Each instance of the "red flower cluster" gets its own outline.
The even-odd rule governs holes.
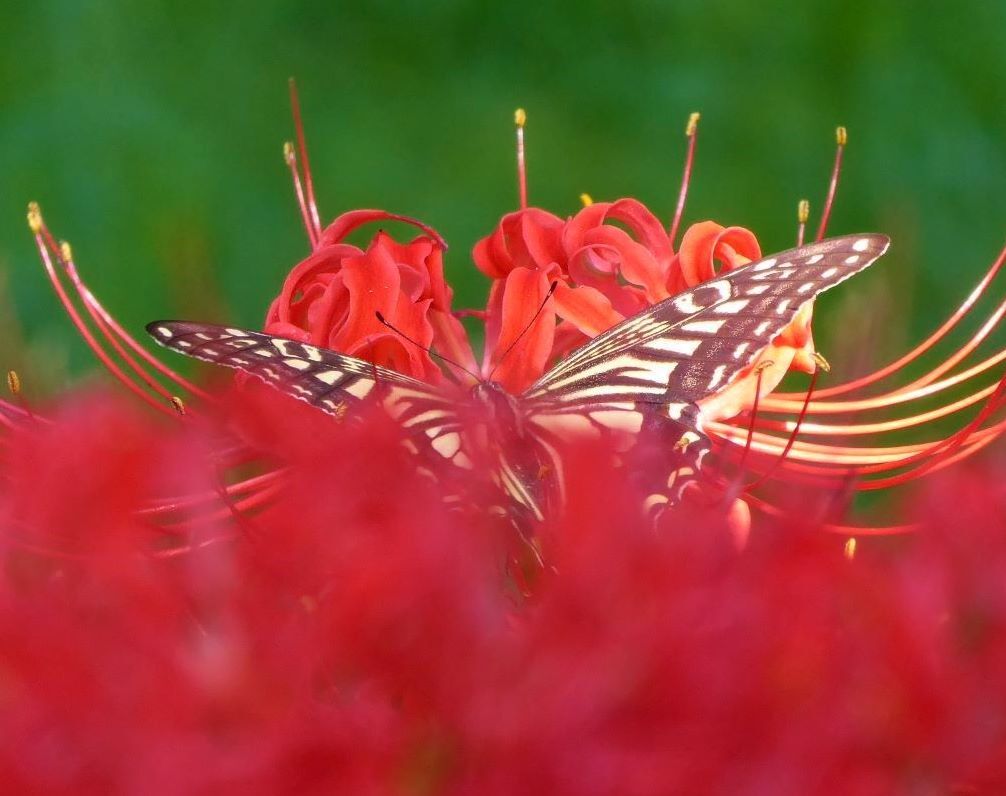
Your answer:
[[[184,422],[168,426],[108,398],[72,397],[51,417],[1,400],[0,513],[0,776],[12,792],[151,792],[548,793],[553,794],[1002,792],[1006,785],[1006,492],[1000,467],[952,471],[925,483],[895,528],[855,529],[831,524],[854,489],[880,489],[913,480],[972,455],[1006,431],[994,414],[1006,401],[1006,385],[991,383],[930,412],[868,423],[802,423],[806,414],[874,412],[932,396],[991,370],[1003,351],[953,374],[1006,313],[1006,301],[966,344],[913,382],[864,399],[848,395],[890,376],[934,346],[969,313],[1006,260],[1005,251],[960,310],[911,353],[869,375],[815,393],[768,396],[742,428],[714,422],[722,462],[744,465],[801,497],[797,512],[748,494],[767,516],[738,551],[738,506],[689,500],[654,527],[642,511],[644,494],[610,449],[576,440],[557,445],[565,469],[563,510],[545,518],[533,539],[517,537],[509,517],[453,495],[497,494],[492,467],[449,468],[437,459],[418,467],[399,426],[377,411],[338,421],[264,390],[212,396],[173,372],[129,335],[83,283],[68,245],[56,243],[34,205],[28,216],[46,271],[70,318],[112,374],[153,408]],[[473,251],[476,265],[493,280],[485,313],[486,351],[479,369],[443,276],[444,243],[429,226],[382,211],[351,211],[322,230],[303,146],[287,153],[313,253],[294,268],[269,311],[265,331],[350,353],[435,383],[446,376],[422,345],[519,392],[576,344],[653,303],[761,255],[751,232],[707,222],[692,225],[675,246],[696,137],[691,125],[686,177],[669,232],[636,200],[589,204],[567,220],[524,203]],[[753,365],[760,373],[710,397],[702,410],[711,421],[752,406],[790,368],[815,370],[809,306]],[[850,437],[899,430],[982,402],[979,414],[947,438],[896,444],[811,443],[792,434]],[[360,224],[404,220],[422,233],[405,244],[380,231],[364,249],[345,242]],[[825,531],[886,531],[917,529],[897,546],[845,544]],[[824,235],[845,140],[843,132],[818,238]]]
[[[550,793],[555,794],[1000,792],[1006,785],[1006,494],[998,471],[973,471],[931,486],[915,500],[922,528],[896,556],[865,548],[850,563],[837,540],[819,533],[812,512],[768,525],[740,555],[716,515],[693,515],[655,535],[639,513],[638,496],[601,449],[576,450],[571,456],[569,511],[544,532],[558,571],[540,576],[531,601],[515,597],[501,573],[500,530],[485,513],[452,513],[404,453],[398,430],[385,419],[337,425],[271,394],[254,393],[206,422],[172,429],[113,401],[77,399],[57,413],[54,424],[29,424],[8,438],[0,474],[5,483],[0,611],[0,669],[3,673],[0,774],[10,791],[57,793],[145,792]],[[161,553],[144,510],[155,496],[213,493],[215,480],[205,449],[224,427],[242,429],[245,441],[284,463],[288,477],[275,504],[237,526],[243,543],[221,543],[236,525],[191,508],[188,555]]]

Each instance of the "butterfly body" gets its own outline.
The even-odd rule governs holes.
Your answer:
[[[587,434],[609,440],[615,449],[626,451],[649,490],[671,502],[680,494],[684,476],[694,478],[710,445],[703,431],[699,403],[728,391],[808,301],[871,264],[886,251],[890,241],[883,235],[867,234],[835,238],[764,258],[673,296],[616,325],[574,350],[520,395],[513,395],[491,379],[477,382],[467,398],[387,368],[304,343],[235,328],[180,321],[156,321],[146,327],[159,343],[187,355],[244,371],[328,413],[341,416],[365,400],[376,400],[402,425],[420,454],[445,459],[464,470],[487,461],[504,492],[533,517],[541,520],[562,485],[560,447],[565,438]]]

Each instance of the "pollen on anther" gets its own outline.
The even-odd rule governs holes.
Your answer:
[[[28,205],[27,218],[30,229],[33,234],[39,234],[42,227],[42,219],[40,207],[37,202],[32,201]]]
[[[21,382],[19,376],[15,370],[8,370],[7,375],[7,380],[8,388],[11,394],[16,395],[20,394],[21,390]]]

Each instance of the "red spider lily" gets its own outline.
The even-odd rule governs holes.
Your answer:
[[[581,341],[657,300],[757,258],[761,248],[751,231],[704,221],[687,228],[676,252],[674,246],[692,168],[697,130],[692,118],[682,186],[670,232],[637,200],[590,203],[568,220],[526,205],[527,180],[523,168],[523,123],[518,125],[519,182],[525,207],[503,219],[495,231],[475,246],[475,265],[494,279],[485,313],[486,351],[481,370],[516,392],[534,381],[546,366]],[[994,384],[936,410],[876,424],[804,424],[804,417],[821,412],[873,411],[921,399],[985,373],[1004,358],[1000,353],[955,375],[949,375],[986,338],[1006,310],[1003,303],[970,342],[919,380],[879,396],[851,401],[825,401],[888,377],[931,347],[966,315],[1001,266],[1001,258],[961,309],[935,335],[910,354],[873,375],[811,394],[782,394],[766,398],[789,368],[817,372],[808,306],[738,380],[702,403],[724,457],[756,471],[759,484],[783,481],[854,490],[894,486],[972,454],[998,436],[1006,425],[993,419],[1002,397]],[[298,148],[287,145],[287,158],[313,253],[292,271],[267,317],[267,330],[332,346],[435,382],[443,376],[423,345],[476,372],[471,347],[451,307],[451,293],[442,276],[443,241],[432,229],[416,221],[380,211],[356,211],[342,215],[325,230],[321,227],[295,98]],[[48,275],[76,326],[114,376],[166,414],[176,414],[175,394],[209,397],[154,358],[115,321],[81,280],[68,246],[57,244],[34,206],[28,215]],[[958,411],[988,398],[980,414],[951,436],[924,443],[862,446],[821,444],[797,438],[796,434],[851,435],[893,431]],[[149,512],[165,519],[196,502],[222,516],[259,506],[276,496],[284,477],[279,470],[222,485],[223,507],[214,491],[149,506]],[[386,219],[406,221],[423,231],[412,243],[400,244],[380,232],[365,250],[344,243],[345,235],[363,223]],[[845,136],[840,128],[838,152],[818,235],[823,237],[837,187]],[[222,469],[247,461],[248,453],[237,448],[221,461]],[[778,510],[761,491],[750,502],[767,511]],[[903,530],[907,525],[861,529],[839,525],[841,532]],[[25,409],[7,404],[5,422],[25,415]],[[400,332],[393,333],[375,319],[375,308]],[[807,221],[805,203],[801,203],[800,242]],[[746,509],[737,504],[733,511],[741,526]],[[541,307],[554,281],[554,300]],[[190,419],[202,411],[187,403]],[[729,421],[746,409],[750,416]]]
[[[266,317],[263,331],[344,352],[428,381],[438,382],[443,374],[427,351],[432,346],[466,366],[474,366],[474,358],[461,322],[451,314],[452,291],[444,280],[442,256],[446,246],[436,233],[418,221],[382,211],[361,210],[343,214],[319,234],[311,255],[292,269]],[[387,234],[379,231],[365,251],[343,242],[348,234],[365,223],[389,220],[404,221],[426,232],[407,244],[398,244]],[[377,311],[415,343],[406,341],[376,320]]]

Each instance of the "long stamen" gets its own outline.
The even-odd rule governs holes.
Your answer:
[[[290,171],[296,199],[301,216],[312,250],[316,249],[318,245],[318,236],[314,228],[313,221],[308,208],[300,175],[295,147],[292,142],[286,141],[283,147],[284,159]]]
[[[815,240],[820,241],[825,237],[828,223],[833,206],[839,180],[844,149],[847,143],[847,132],[845,126],[839,126],[836,130],[836,139],[837,145],[835,159],[820,223]]]
[[[786,459],[790,453],[796,440],[798,433],[806,415],[807,408],[816,385],[820,370],[825,368],[819,367],[814,370],[807,391],[807,398],[786,444],[780,454],[766,471],[759,476],[754,482],[746,488],[750,490],[756,488],[773,476],[780,466]],[[748,444],[750,446],[750,437]]]
[[[828,523],[821,523],[815,526],[827,532],[845,536],[879,536],[900,535],[914,532],[920,527],[916,524],[903,524],[888,526],[863,526]],[[766,500],[753,495],[745,495],[745,502],[772,516],[779,517],[787,517],[789,513]]]
[[[308,210],[310,218],[310,227],[313,231],[313,237],[316,241],[321,236],[321,223],[314,191],[313,180],[309,159],[298,94],[294,78],[290,78],[289,83],[290,97],[298,152],[303,169],[304,183]]]
[[[974,307],[979,298],[987,289],[1006,261],[1006,247],[1004,247],[986,273],[968,297],[935,332],[908,353],[886,366],[870,374],[840,385],[819,390],[818,398],[829,397],[850,392],[881,380],[903,368],[933,347],[954,328]],[[798,393],[776,393],[773,398],[777,399],[798,398],[802,396]],[[967,345],[973,347],[980,343],[979,339],[973,338]]]
[[[108,343],[132,372],[148,387],[166,399],[170,399],[170,393],[160,386],[136,359],[123,349],[123,344],[152,368],[178,386],[206,400],[212,400],[210,395],[176,373],[149,353],[122,327],[97,299],[80,277],[73,258],[72,248],[65,242],[57,244],[46,224],[37,205],[33,202],[29,207],[29,221],[33,230],[38,227],[37,246],[40,241],[61,266],[60,271],[67,276],[74,291],[87,312],[98,332]],[[47,268],[47,273],[58,295],[67,296],[56,272]]]
[[[37,249],[48,277],[59,299],[72,322],[87,344],[106,368],[122,383],[144,401],[162,413],[173,414],[172,410],[156,399],[138,385],[111,359],[92,333],[73,304],[55,270],[46,241],[43,236],[43,224],[41,214],[36,203],[29,206],[28,219],[35,240]]]
[[[520,210],[526,209],[528,205],[527,184],[524,131],[526,123],[526,113],[523,108],[517,108],[514,114],[516,145],[516,154],[519,200]]]
[[[680,187],[674,215],[669,230],[669,238],[673,247],[676,239],[685,206],[694,160],[697,141],[697,129],[700,116],[699,112],[694,112],[689,116],[685,132],[688,142]]]

